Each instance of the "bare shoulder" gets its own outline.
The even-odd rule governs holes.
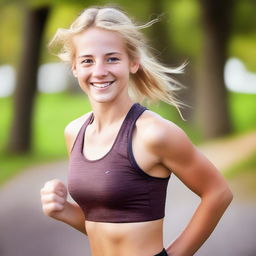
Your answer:
[[[190,141],[185,132],[178,126],[174,123],[162,117],[156,113],[148,110],[144,112],[142,116],[138,120],[136,124],[138,134],[140,135],[144,142],[153,147],[162,147],[167,143],[171,146],[177,147],[179,144],[185,145],[184,142],[188,142]]]
[[[153,155],[158,158],[161,163],[165,163],[168,159],[168,166],[172,168],[175,163],[175,166],[178,162],[187,163],[191,162],[194,157],[196,153],[196,148],[183,130],[178,126],[174,123],[170,121],[151,111],[145,111],[142,115],[138,120],[136,124],[136,128],[137,134],[140,139],[140,142],[144,144],[145,149]]]
[[[182,129],[172,122],[165,119],[151,111],[145,111],[136,123],[137,133],[144,144],[146,149],[157,158],[160,163],[175,174],[184,184],[198,195],[201,196],[204,194],[214,191],[226,190],[227,186],[223,178],[213,164],[195,147]]]
[[[64,135],[67,147],[68,153],[70,153],[72,147],[79,131],[86,120],[90,116],[91,112],[88,112],[82,116],[72,121],[65,127],[64,131]]]

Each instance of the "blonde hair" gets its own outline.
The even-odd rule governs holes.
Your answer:
[[[143,25],[137,25],[121,10],[115,7],[91,7],[83,11],[71,25],[68,29],[59,28],[49,44],[50,48],[54,48],[58,47],[56,55],[62,60],[72,63],[75,57],[75,51],[72,40],[74,36],[79,34],[90,27],[97,27],[118,33],[125,43],[126,43],[128,56],[132,59],[138,58],[140,61],[140,67],[136,73],[131,75],[130,84],[129,88],[133,98],[139,102],[161,100],[176,107],[182,118],[179,108],[183,104],[176,99],[175,92],[183,86],[169,75],[182,73],[185,66],[184,64],[176,68],[171,68],[163,65],[151,54],[147,46],[144,36],[139,30],[149,27],[159,20],[155,19]]]

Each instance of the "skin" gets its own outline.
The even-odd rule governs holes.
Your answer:
[[[168,255],[185,256],[193,255],[210,235],[232,199],[232,194],[223,178],[213,164],[206,159],[190,141],[184,132],[173,123],[146,109],[137,121],[132,140],[133,152],[138,165],[148,174],[157,177],[167,177],[172,172],[189,188],[201,198],[201,202],[184,231],[167,248]],[[139,67],[139,60],[129,60],[123,40],[113,32],[97,28],[90,28],[73,38],[76,54],[72,68],[74,76],[78,79],[81,88],[86,93],[91,104],[94,115],[94,121],[86,128],[85,139],[84,156],[91,160],[97,159],[105,155],[111,148],[123,120],[133,103],[128,94],[128,81],[131,73],[136,73]],[[46,215],[61,221],[88,235],[93,256],[150,256],[159,253],[163,247],[163,219],[137,223],[109,223],[86,221],[82,212],[78,205],[67,201],[67,190],[65,184],[58,180],[51,180],[45,184],[41,191],[41,197],[43,210]],[[83,116],[71,122],[65,129],[65,135],[68,151],[70,152],[78,132],[90,113]],[[104,89],[95,87],[107,85]]]

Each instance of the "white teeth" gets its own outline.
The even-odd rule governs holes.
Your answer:
[[[90,83],[95,87],[100,88],[104,88],[110,85],[112,82],[109,82],[105,83],[99,83],[101,84],[97,83]]]

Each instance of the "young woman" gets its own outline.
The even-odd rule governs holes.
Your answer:
[[[68,189],[60,180],[52,180],[46,183],[41,191],[42,208],[46,215],[66,223],[87,235],[93,256],[144,256],[163,255],[186,256],[193,255],[210,235],[232,199],[232,194],[223,178],[212,164],[195,148],[181,129],[171,122],[150,111],[131,98],[130,88],[139,100],[150,99],[159,99],[174,105],[178,108],[179,104],[172,95],[178,87],[177,83],[170,78],[170,74],[182,72],[182,68],[174,69],[163,67],[147,50],[143,36],[139,30],[150,25],[156,21],[138,27],[119,9],[107,7],[94,7],[85,10],[73,23],[70,28],[58,30],[51,43],[52,46],[57,45],[60,50],[59,55],[62,60],[70,62],[74,76],[78,79],[80,87],[87,95],[93,111],[71,122],[65,129],[65,136],[70,157],[68,180]],[[201,198],[201,202],[184,231],[167,248],[163,248],[163,224],[167,183],[172,172],[189,188]],[[67,190],[78,204],[67,201]]]

